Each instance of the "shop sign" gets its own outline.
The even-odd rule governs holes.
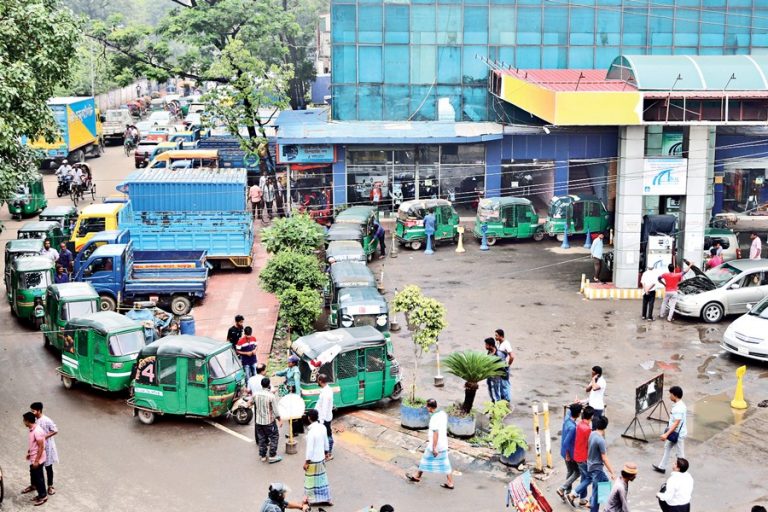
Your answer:
[[[659,196],[678,195],[685,195],[686,191],[687,175],[687,159],[675,158],[664,158],[662,159],[645,159],[643,173],[643,195]]]
[[[683,133],[678,133],[664,132],[662,135],[662,143],[661,154],[667,156],[674,156],[678,157],[682,156],[683,142]]]
[[[283,164],[289,164],[294,163],[298,164],[309,163],[335,163],[335,145],[305,144],[287,144],[285,145],[278,145],[278,163]]]

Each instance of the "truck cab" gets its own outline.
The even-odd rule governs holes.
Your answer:
[[[88,206],[83,209],[78,217],[75,227],[71,236],[70,241],[74,246],[74,251],[79,252],[87,242],[97,233],[108,230],[117,230],[119,223],[119,214],[125,205],[121,203],[108,203],[106,204],[93,204]]]
[[[116,141],[123,143],[126,126],[134,124],[133,118],[129,109],[127,108],[123,108],[119,109],[110,109],[106,111],[104,124],[103,128],[104,138],[107,141]]]

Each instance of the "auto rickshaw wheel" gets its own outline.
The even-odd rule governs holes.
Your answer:
[[[71,377],[65,376],[61,376],[61,380],[63,385],[65,389],[72,389],[73,385],[74,385],[74,381]]]
[[[565,237],[564,233],[560,233],[556,235],[556,240],[559,242],[563,242]]]
[[[156,414],[153,412],[141,409],[137,409],[136,412],[138,418],[140,422],[146,425],[150,425],[154,423],[156,419]]]
[[[533,239],[538,242],[538,241],[542,241],[544,238],[545,234],[543,230],[536,230],[533,235]]]
[[[253,417],[253,410],[249,407],[240,407],[234,411],[233,416],[236,422],[240,425],[246,425],[250,423]]]
[[[487,245],[490,246],[494,246],[497,242],[498,239],[496,237],[492,236],[488,236],[486,237],[487,241]]]
[[[171,308],[172,312],[176,315],[185,315],[189,313],[192,308],[192,304],[190,299],[186,297],[182,296],[174,296],[171,302]]]
[[[117,311],[117,304],[115,300],[111,297],[103,294],[100,298],[100,311]]]
[[[396,384],[390,397],[391,400],[399,400],[401,397],[403,389],[401,384],[400,382],[396,383]]]
[[[418,251],[422,246],[422,242],[419,240],[414,240],[409,244],[409,248],[413,250]]]

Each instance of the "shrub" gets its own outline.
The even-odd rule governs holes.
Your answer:
[[[305,255],[290,251],[282,251],[271,257],[261,272],[260,279],[262,288],[268,292],[278,294],[282,291],[292,287],[299,291],[308,290],[321,290],[327,281],[327,277],[320,267],[320,261],[313,255]]]
[[[473,406],[479,382],[490,377],[495,377],[505,375],[505,363],[498,357],[481,352],[475,351],[464,351],[450,354],[445,360],[444,363],[447,368],[448,372],[460,378],[465,381],[464,391],[465,393],[464,401],[461,408],[465,414],[469,414]]]
[[[321,249],[324,239],[323,228],[319,225],[306,214],[297,214],[290,217],[275,219],[270,227],[261,230],[261,241],[267,251],[273,255],[284,251],[291,251],[301,254],[313,254],[315,250]]]
[[[280,314],[281,320],[287,324],[291,330],[291,334],[304,335],[312,332],[314,323],[322,312],[322,299],[321,295],[317,290],[311,289],[298,290],[291,286],[279,292],[278,297],[280,301]]]

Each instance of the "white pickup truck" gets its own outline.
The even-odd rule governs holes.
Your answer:
[[[714,227],[721,227],[731,229],[736,232],[749,232],[753,231],[760,232],[768,232],[768,203],[765,203],[752,210],[748,213],[722,213],[716,214],[713,223]]]
[[[108,142],[117,141],[122,144],[126,127],[128,125],[135,124],[129,109],[111,109],[106,111],[105,120],[103,124],[103,138]]]

